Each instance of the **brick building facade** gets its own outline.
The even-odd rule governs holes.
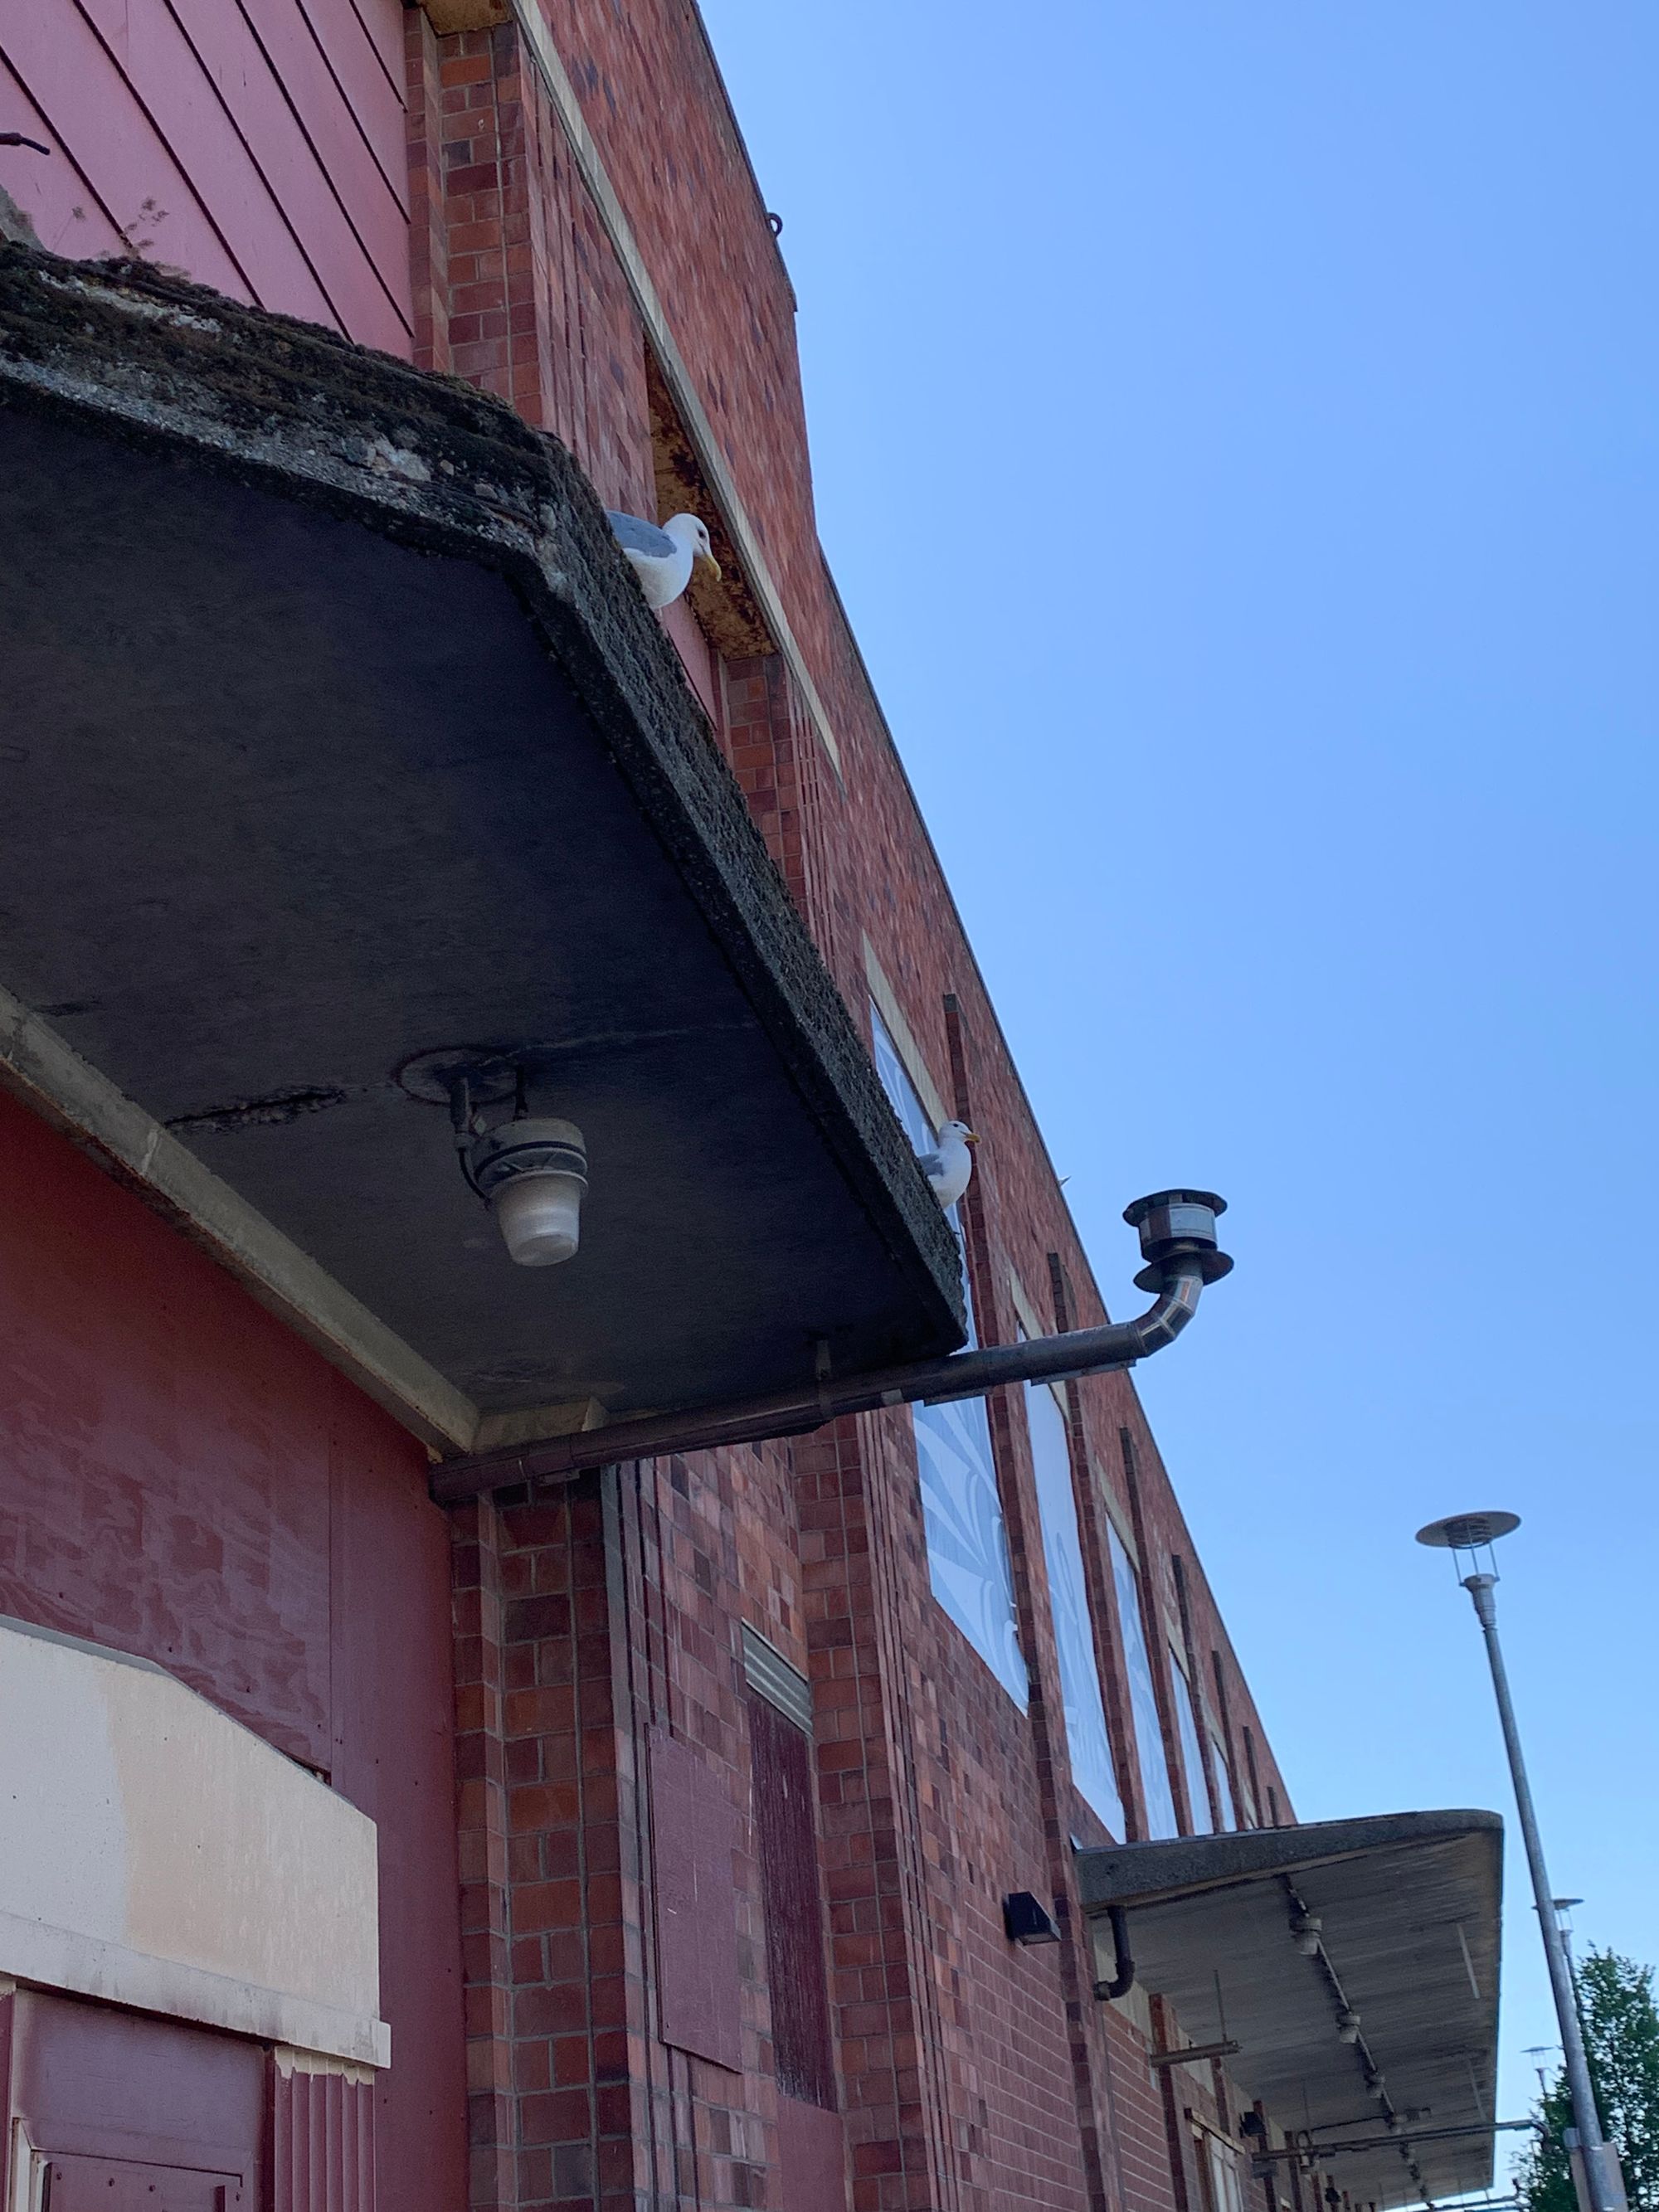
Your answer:
[[[1231,2212],[1242,2188],[1309,2212],[1316,2183],[1292,2162],[1279,2184],[1243,2179],[1251,2095],[1216,2060],[1151,2068],[1147,2052],[1218,2039],[1155,1988],[1104,2002],[1077,1874],[1079,1849],[1291,1824],[1292,1805],[1131,1382],[1121,1372],[1000,1390],[962,1413],[898,1406],[790,1435],[507,1483],[444,1508],[428,1478],[467,1440],[372,1379],[185,1195],[51,1074],[29,1023],[59,1024],[90,1062],[69,987],[46,1001],[7,969],[19,1005],[4,1107],[3,1269],[14,1377],[0,1406],[0,1613],[168,1671],[377,1825],[380,1996],[390,2063],[256,2028],[270,2058],[264,2148],[217,2201],[447,2212],[556,2206]],[[788,276],[691,0],[246,0],[222,10],[173,0],[50,0],[0,30],[0,121],[52,149],[14,149],[0,174],[19,287],[60,257],[118,257],[108,283],[155,319],[215,319],[169,267],[260,317],[292,316],[482,390],[561,444],[603,505],[652,518],[689,508],[708,521],[723,573],[663,612],[685,712],[720,757],[912,1142],[958,1116],[982,1139],[959,1223],[972,1330],[985,1346],[1097,1327],[1108,1316],[817,542]],[[148,2159],[142,2124],[88,2149],[40,2086],[56,2033],[40,1975],[0,1959],[16,1983],[0,2065],[22,2126],[65,2130],[53,2207]],[[1026,1893],[1052,1915],[1056,1941],[1011,1942],[1004,1901]],[[150,2014],[119,1979],[62,1986]],[[948,1528],[957,1480],[981,1500],[977,1525]],[[189,1151],[210,1119],[155,1111]],[[473,1448],[538,1434],[520,1413]]]

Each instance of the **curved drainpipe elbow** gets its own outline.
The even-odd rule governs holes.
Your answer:
[[[1204,1285],[1224,1277],[1234,1264],[1218,1247],[1215,1222],[1225,1202],[1212,1194],[1181,1189],[1136,1201],[1124,1216],[1139,1231],[1145,1264],[1136,1285],[1156,1293],[1152,1305],[1133,1321],[972,1350],[861,1375],[823,1380],[764,1397],[621,1421],[596,1429],[453,1461],[433,1469],[430,1492],[439,1504],[458,1504],[495,1488],[538,1480],[562,1478],[604,1464],[807,1433],[843,1416],[919,1402],[934,1404],[976,1396],[1009,1384],[1070,1380],[1083,1375],[1127,1369],[1174,1341],[1193,1316]]]
[[[1093,1993],[1097,2000],[1116,2000],[1127,1995],[1134,1984],[1136,1975],[1135,1963],[1130,1950],[1126,1909],[1120,1905],[1109,1906],[1107,1915],[1114,1942],[1114,1972],[1112,1979],[1096,1982]]]

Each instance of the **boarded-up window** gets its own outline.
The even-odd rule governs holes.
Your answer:
[[[736,2071],[741,2068],[742,2051],[739,1978],[732,1874],[737,1819],[723,1780],[692,1748],[659,1731],[652,1732],[649,1755],[659,1978],[659,2033],[664,2041]]]
[[[809,1737],[763,1697],[752,1693],[748,1700],[754,1814],[765,1916],[767,1961],[777,2082],[786,2094],[833,2111],[836,2104]]]

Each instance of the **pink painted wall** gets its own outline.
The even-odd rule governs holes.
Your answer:
[[[407,357],[412,346],[400,0],[25,0],[0,12],[0,131],[19,130],[52,148],[46,157],[25,149],[0,149],[0,183],[31,219],[42,246],[76,258],[137,252],[237,298],[343,331],[356,339]]]
[[[381,2203],[398,2212],[453,2212],[465,2201],[465,2115],[447,1522],[428,1494],[425,1450],[182,1237],[25,1108],[0,1092],[0,1613],[155,1660],[289,1755],[314,1767],[378,1826],[382,2010],[392,2028],[392,2063],[376,2084]]]

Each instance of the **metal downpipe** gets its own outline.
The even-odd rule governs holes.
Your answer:
[[[1121,1999],[1133,1987],[1136,1978],[1136,1968],[1129,1942],[1127,1909],[1120,1905],[1108,1907],[1108,1918],[1114,1942],[1114,1972],[1111,1979],[1096,1981],[1092,1993],[1097,2001]]]
[[[939,1403],[1028,1381],[1054,1381],[1128,1367],[1174,1341],[1194,1313],[1204,1279],[1196,1267],[1182,1266],[1151,1308],[1134,1321],[966,1352],[744,1401],[635,1419],[456,1461],[433,1469],[430,1488],[435,1501],[459,1504],[487,1491],[539,1479],[566,1477],[602,1464],[810,1432],[844,1415],[916,1402]]]

